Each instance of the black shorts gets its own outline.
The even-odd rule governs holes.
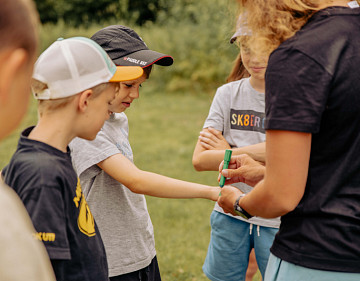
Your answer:
[[[157,259],[156,255],[151,262],[150,265],[142,269],[122,275],[111,277],[110,276],[110,281],[161,281],[161,278],[157,260]]]

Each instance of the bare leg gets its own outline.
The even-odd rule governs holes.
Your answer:
[[[249,256],[249,261],[247,270],[246,274],[246,278],[245,281],[252,281],[254,276],[256,273],[258,269],[258,266],[256,261],[254,249],[252,249]]]

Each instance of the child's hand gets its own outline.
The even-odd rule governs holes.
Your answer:
[[[210,128],[203,129],[200,133],[199,139],[202,147],[207,150],[220,150],[231,149],[230,145],[228,143],[223,136],[221,131],[219,131],[213,128],[209,127]]]
[[[239,182],[243,182],[251,186],[254,186],[260,181],[264,178],[265,172],[265,167],[260,163],[254,160],[248,155],[244,154],[241,155],[233,156],[230,161],[228,169],[223,170],[223,160],[220,164],[219,169],[219,174],[218,181],[220,181],[221,173],[226,179],[225,184],[229,184]]]
[[[236,200],[242,193],[238,188],[231,186],[224,186],[221,191],[221,196],[219,197],[218,202],[219,206],[222,207],[225,213],[230,213],[233,215],[237,216],[237,215],[234,211],[234,204]]]

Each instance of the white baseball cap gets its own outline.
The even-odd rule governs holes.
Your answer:
[[[40,56],[35,64],[33,78],[47,85],[47,89],[40,92],[33,92],[35,98],[41,100],[57,99],[71,96],[98,85],[102,83],[127,81],[139,78],[143,73],[143,68],[136,66],[116,66],[104,50],[97,43],[90,39],[83,37],[75,37],[66,39],[60,38],[47,48]]]
[[[230,43],[232,43],[240,36],[251,36],[252,34],[252,32],[250,28],[248,27],[247,22],[247,17],[246,13],[239,15],[236,26],[236,31],[233,35],[230,40]]]

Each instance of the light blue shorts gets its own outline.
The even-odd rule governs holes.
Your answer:
[[[265,275],[264,281],[302,281],[306,280],[315,281],[360,281],[360,273],[349,273],[329,271],[320,270],[312,269],[300,266],[290,263],[278,258],[272,254],[270,254],[268,264]]]
[[[213,211],[210,218],[211,226],[211,237],[206,258],[203,267],[203,271],[210,280],[215,281],[241,281],[245,280],[246,272],[248,265],[250,251],[254,247],[257,262],[262,276],[264,275],[270,251],[269,250],[272,244],[278,228],[263,227],[255,225],[239,220],[216,211]]]

